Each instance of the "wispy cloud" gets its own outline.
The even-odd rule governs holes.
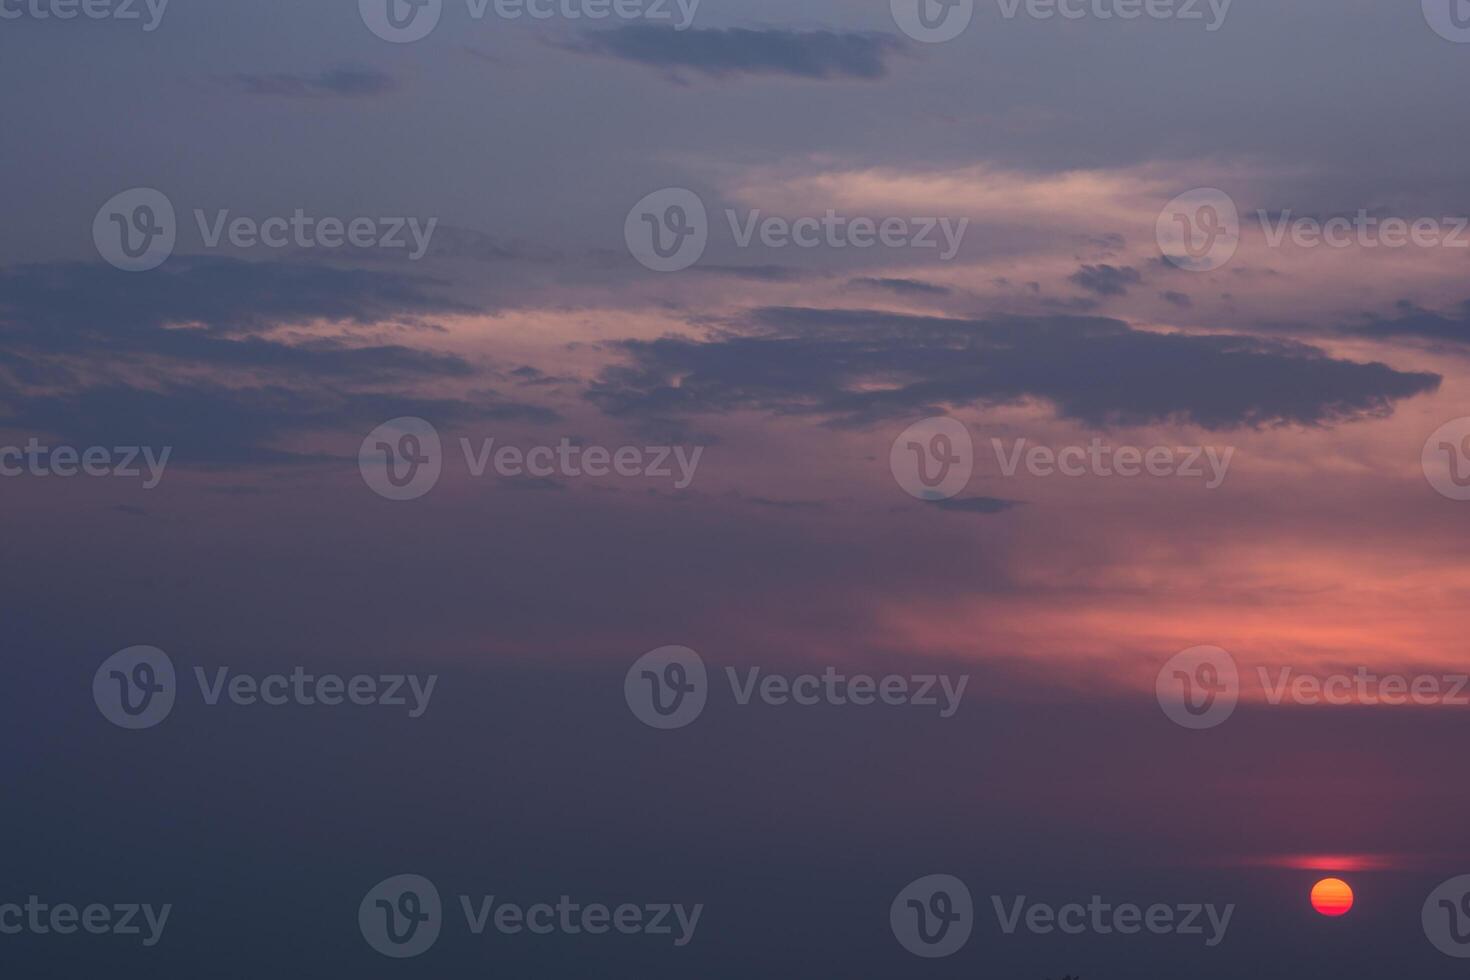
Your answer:
[[[896,38],[884,34],[822,31],[800,32],[776,29],[678,29],[648,25],[630,25],[588,34],[566,47],[579,53],[604,56],[660,68],[689,70],[713,77],[748,75],[782,75],[810,79],[844,78],[874,81],[887,73],[886,57],[903,46]]]

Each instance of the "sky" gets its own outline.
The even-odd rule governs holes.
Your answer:
[[[0,0],[0,479],[5,637],[0,963],[22,977],[283,976],[895,976],[1042,978],[1459,975],[1470,944],[1470,851],[1464,842],[1466,520],[1470,513],[1470,182],[1461,92],[1470,76],[1470,2],[1048,0],[328,0]],[[571,911],[537,933],[516,916],[560,897],[641,917],[599,933]],[[1113,912],[1066,917],[1096,901],[1169,910],[1171,926],[1121,931]],[[111,909],[95,934],[26,910],[39,903]],[[1349,882],[1352,909],[1320,916],[1307,897],[1324,876]],[[150,944],[118,925],[128,904],[171,910]]]

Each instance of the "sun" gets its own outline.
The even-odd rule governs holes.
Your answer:
[[[1310,898],[1313,908],[1322,915],[1332,917],[1344,916],[1353,906],[1354,896],[1351,887],[1344,881],[1338,878],[1326,878],[1317,882],[1312,888]]]

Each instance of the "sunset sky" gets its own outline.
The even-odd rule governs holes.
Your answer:
[[[456,0],[422,41],[383,41],[351,2],[172,0],[154,30],[125,20],[0,19],[0,446],[170,447],[162,480],[6,475],[3,580],[11,682],[0,687],[3,807],[0,900],[173,902],[167,938],[151,950],[107,937],[0,936],[0,973],[22,977],[283,976],[1016,977],[1460,976],[1421,927],[1421,907],[1440,882],[1468,872],[1465,704],[1303,703],[1271,694],[1281,677],[1370,674],[1451,679],[1466,671],[1468,501],[1447,494],[1436,430],[1470,414],[1470,131],[1464,126],[1470,45],[1442,37],[1418,2],[1234,2],[1218,27],[1176,18],[1035,17],[980,0],[964,33],[938,44],[906,36],[885,0],[701,0],[686,30],[646,19],[478,18]],[[359,899],[379,880],[408,871],[436,881],[452,919],[459,894],[705,903],[697,939],[682,949],[637,938],[445,936],[419,960],[378,957],[353,925]],[[204,704],[193,671],[438,674],[428,713]],[[1228,937],[1004,934],[990,896],[1084,903],[1095,893],[1118,902],[1235,904]],[[737,704],[724,671],[969,676],[961,707]],[[473,474],[460,448],[493,445],[699,448],[692,477]],[[212,221],[294,215],[435,222],[422,259],[394,248],[210,244]],[[964,878],[975,898],[975,935],[953,957],[914,959],[889,932],[888,903],[909,881],[937,872]],[[89,694],[99,663],[134,644],[166,650],[179,670],[178,706],[151,732],[111,726]],[[689,728],[658,732],[629,713],[623,676],[639,656],[670,644],[695,650],[710,670],[709,708]],[[1190,731],[1162,711],[1155,687],[1169,658],[1199,645],[1224,649],[1239,667],[1239,706],[1219,726]],[[707,210],[707,246],[687,269],[646,269],[624,239],[641,199],[668,187],[691,190]],[[901,432],[934,416],[956,420],[973,440],[973,476],[954,496],[916,500],[889,461]],[[156,189],[177,213],[173,254],[150,272],[114,269],[92,233],[116,194]],[[412,501],[375,494],[358,452],[379,425],[423,418],[442,438],[442,476]],[[1006,472],[1005,454],[1024,446],[1195,449],[1203,477]],[[745,221],[846,216],[935,222],[935,247],[740,244]],[[1171,199],[1214,188],[1239,211],[1238,248],[1206,272],[1170,263],[1156,231]],[[1437,244],[1273,242],[1278,221],[1433,219]],[[1327,875],[1350,882],[1356,904],[1339,919],[1314,914],[1307,893]]]

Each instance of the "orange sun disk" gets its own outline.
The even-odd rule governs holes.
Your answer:
[[[1345,915],[1351,908],[1354,900],[1352,888],[1344,881],[1338,878],[1327,878],[1319,881],[1313,886],[1310,898],[1313,908],[1322,915],[1334,917]]]

